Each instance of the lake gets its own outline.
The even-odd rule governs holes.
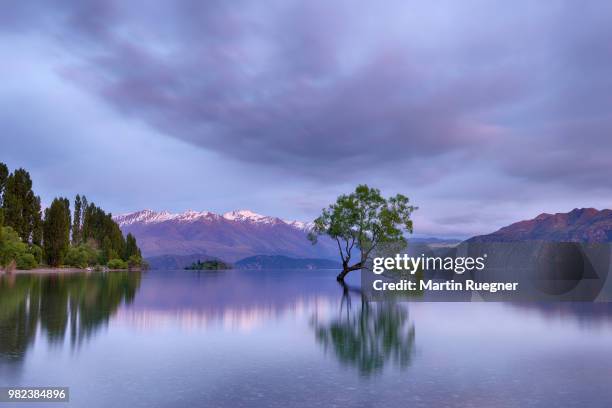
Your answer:
[[[359,292],[351,289],[359,285],[359,275],[350,276],[348,289],[335,282],[336,271],[307,270],[285,271],[151,271],[143,273],[109,273],[0,276],[0,386],[70,386],[70,407],[392,407],[396,406],[429,407],[612,407],[612,308],[606,304],[412,303],[364,302]],[[65,405],[36,403],[35,407]]]

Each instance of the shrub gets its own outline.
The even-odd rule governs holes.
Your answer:
[[[17,269],[25,270],[29,270],[35,268],[38,264],[34,256],[30,253],[23,253],[25,254],[21,254],[17,257],[16,262]]]
[[[88,265],[88,261],[85,253],[79,250],[79,248],[72,247],[68,251],[65,258],[65,265],[81,268],[86,268]]]
[[[115,258],[108,261],[107,266],[110,269],[128,269],[128,265],[127,262],[117,258]]]
[[[16,268],[21,269],[30,269],[35,268],[38,264],[35,254],[38,254],[34,248],[39,248],[35,246],[30,247],[21,241],[17,233],[10,227],[0,227],[2,230],[2,239],[0,242],[0,267],[4,267],[7,270]],[[34,254],[30,252],[34,250]]]
[[[73,247],[69,248],[68,252],[65,258],[65,264],[71,266],[81,268],[85,268],[90,265],[94,265],[97,264],[99,256],[99,251],[94,248],[88,244],[82,244],[77,247]]]
[[[30,246],[29,244],[28,252],[33,255],[33,256],[37,263],[38,264],[42,263],[43,252],[42,248],[36,245],[32,244]]]
[[[143,260],[142,262],[142,258],[137,255],[134,255],[130,256],[127,262],[128,262],[128,266],[131,268],[136,268],[141,267]]]

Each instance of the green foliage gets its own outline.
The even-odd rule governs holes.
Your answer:
[[[87,257],[85,253],[81,251],[76,247],[71,247],[68,251],[65,258],[64,263],[65,265],[80,268],[86,268],[89,264]]]
[[[9,174],[8,168],[5,163],[0,162],[0,207],[2,207],[4,191]],[[0,225],[2,225],[1,222]]]
[[[40,248],[34,245],[30,246],[22,242],[18,234],[10,227],[0,227],[0,267],[4,268],[8,268],[11,264],[15,264],[18,269],[30,269],[35,268],[38,264],[37,257],[40,253]]]
[[[142,256],[140,250],[137,245],[135,237],[130,233],[129,232],[126,238],[125,252],[123,258],[128,260],[133,257],[142,258]]]
[[[37,195],[34,199],[32,211],[33,216],[31,220],[32,224],[32,228],[31,243],[38,246],[42,246],[43,232],[43,222],[41,214],[42,213],[41,208],[40,199]]]
[[[43,251],[41,247],[37,245],[34,244],[30,244],[28,248],[28,252],[33,256],[37,263],[38,264],[42,263],[43,257]]]
[[[80,195],[77,194],[75,198],[74,213],[72,231],[72,241],[73,245],[78,245],[82,242],[81,240],[81,236],[82,222],[81,224],[82,216],[82,203]]]
[[[0,163],[0,248],[4,248],[0,254],[0,258],[5,260],[3,267],[16,262],[18,267],[32,265],[32,256],[38,265],[44,259],[51,266],[61,266],[64,262],[73,266],[93,265],[99,262],[103,264],[115,258],[140,266],[144,264],[140,250],[133,235],[124,238],[119,226],[112,220],[112,216],[93,204],[89,204],[87,198],[79,195],[75,196],[73,224],[69,201],[64,198],[55,198],[50,207],[45,210],[44,221],[41,216],[41,199],[32,192],[32,181],[28,172],[23,169],[17,169],[11,174],[4,163]],[[11,229],[9,234],[2,228],[3,224]],[[18,258],[18,253],[32,255]],[[17,245],[20,241],[24,246]]]
[[[33,255],[29,253],[25,253],[20,256],[16,259],[16,264],[18,269],[25,270],[29,270],[35,268],[38,264],[35,259]]]
[[[0,266],[6,268],[21,255],[27,252],[27,247],[21,240],[18,234],[10,227],[2,227],[2,230],[0,244]]]
[[[138,255],[131,255],[127,261],[129,268],[139,268],[143,266],[144,264],[144,262],[142,258]]]
[[[321,215],[314,222],[314,228],[308,237],[314,245],[317,241],[319,235],[326,235],[336,241],[343,264],[343,273],[337,277],[341,281],[349,271],[362,268],[373,250],[381,244],[394,243],[405,243],[404,233],[412,233],[413,225],[411,218],[411,213],[418,208],[410,205],[408,197],[398,194],[387,199],[381,196],[380,190],[363,185],[359,185],[352,194],[338,196],[336,203],[323,210]],[[350,266],[354,248],[360,252],[359,261]]]
[[[3,231],[4,227],[4,221],[3,212],[0,208],[0,248],[2,247],[4,240],[4,233]]]
[[[102,260],[105,264],[109,259],[124,257],[124,261],[128,259],[125,255],[126,242],[118,225],[113,220],[111,214],[107,214],[101,209],[92,203],[84,211],[82,231],[82,238],[85,240],[93,239],[102,250]]]
[[[100,256],[100,252],[96,249],[90,244],[82,244],[76,247],[70,247],[66,255],[65,259],[64,264],[73,267],[84,268],[95,265],[98,263]]]
[[[40,198],[35,195],[32,190],[32,181],[28,172],[23,169],[17,169],[6,177],[7,169],[3,163],[0,167],[0,181],[2,193],[2,206],[4,214],[4,224],[12,227],[24,242],[33,242],[40,245],[40,229],[41,225],[40,202]]]
[[[69,201],[64,198],[55,198],[50,207],[45,210],[44,231],[43,237],[44,241],[44,251],[47,263],[51,266],[56,267],[62,265],[69,248],[70,228],[70,216]]]
[[[108,261],[107,266],[110,269],[128,269],[128,263],[120,259],[116,258],[115,258]]]

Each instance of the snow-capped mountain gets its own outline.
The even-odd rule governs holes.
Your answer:
[[[297,221],[285,220],[275,217],[258,214],[249,210],[236,210],[222,214],[222,215],[207,211],[195,211],[191,210],[181,213],[171,213],[167,211],[157,212],[147,209],[139,211],[120,215],[113,217],[120,227],[125,227],[136,223],[141,224],[149,224],[160,223],[169,221],[184,222],[194,222],[208,220],[218,220],[223,219],[228,221],[241,222],[245,222],[261,224],[271,224],[284,223],[295,228],[303,230],[309,230],[314,223]]]
[[[188,211],[176,214],[167,211],[157,212],[150,210],[142,210],[136,212],[115,216],[114,219],[125,233],[132,232],[136,237],[145,257],[164,255],[199,255],[220,258],[230,262],[250,256],[259,255],[281,255],[299,258],[319,258],[336,259],[336,249],[329,240],[324,239],[314,246],[307,240],[307,234],[314,224],[305,222],[284,220],[277,217],[261,215],[249,210],[238,210],[220,214],[207,211]]]

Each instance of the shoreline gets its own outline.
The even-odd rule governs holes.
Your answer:
[[[142,271],[142,268],[124,269],[108,269],[104,271],[99,271],[76,268],[53,268],[50,267],[46,268],[36,268],[29,270],[21,270],[17,269],[9,273],[3,270],[0,270],[0,276],[21,275],[31,274],[34,275],[67,274],[82,273],[107,272],[131,272]]]

